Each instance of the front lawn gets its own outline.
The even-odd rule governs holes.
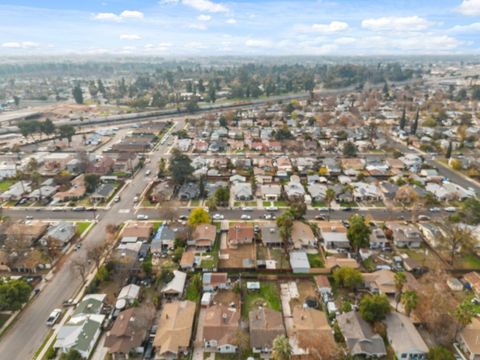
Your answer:
[[[270,207],[272,202],[268,201],[263,201],[263,206],[266,207]]]
[[[244,289],[245,294],[242,312],[242,316],[246,319],[250,311],[255,309],[260,306],[267,307],[277,311],[281,311],[281,301],[278,288],[276,283],[270,282],[262,282],[260,286],[260,290],[252,291],[246,289],[246,286]]]
[[[342,207],[356,207],[359,205],[355,202],[344,202],[339,205]]]
[[[8,190],[15,182],[15,180],[7,179],[6,179],[0,182],[0,192],[2,192],[2,193]]]
[[[76,230],[77,234],[81,236],[87,229],[90,226],[91,222],[89,221],[78,221],[80,222],[76,222]]]
[[[323,201],[313,201],[312,206],[316,208],[324,208],[328,207],[327,203]]]
[[[311,268],[320,268],[324,267],[324,264],[322,259],[319,253],[315,254],[313,254],[307,253],[308,260]]]
[[[276,207],[288,207],[289,204],[288,201],[282,200],[278,201],[275,201],[274,203]]]

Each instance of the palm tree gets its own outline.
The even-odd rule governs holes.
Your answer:
[[[330,220],[331,203],[332,203],[336,196],[336,195],[335,191],[331,188],[328,188],[326,191],[325,196],[325,200],[328,205],[328,209],[329,219]]]
[[[282,336],[278,336],[274,339],[272,347],[272,351],[273,359],[276,360],[289,360],[291,357],[292,352],[292,348],[287,337],[283,335]]]
[[[412,290],[406,290],[401,296],[401,302],[405,310],[407,316],[410,316],[411,312],[417,307],[418,303],[418,296],[416,292]]]
[[[407,280],[406,276],[404,272],[396,272],[394,276],[394,279],[396,291],[396,310],[398,309],[398,305],[402,296],[403,288]]]

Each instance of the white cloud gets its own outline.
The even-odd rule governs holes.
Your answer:
[[[342,38],[337,38],[334,42],[339,45],[349,45],[354,43],[358,40],[352,37],[340,37]]]
[[[457,8],[457,11],[465,15],[470,16],[480,16],[480,0],[463,0],[462,4]]]
[[[425,29],[431,25],[426,19],[416,16],[411,16],[407,17],[388,17],[372,18],[363,20],[361,24],[363,28],[375,31],[417,31]]]
[[[345,22],[335,21],[333,21],[328,24],[316,24],[312,25],[312,30],[316,32],[332,33],[337,32],[343,31],[347,29],[348,29],[349,25]]]
[[[192,24],[189,24],[188,27],[192,29],[201,30],[207,30],[207,26],[203,23],[196,23]]]
[[[453,33],[467,33],[480,32],[480,22],[476,22],[468,25],[459,25],[452,27],[452,28],[448,30]]]
[[[209,15],[206,15],[202,14],[200,15],[196,18],[200,21],[209,21],[213,18]]]
[[[238,21],[234,18],[230,18],[226,20],[226,23],[229,24],[236,24],[237,22]]]
[[[24,41],[22,42],[6,42],[2,44],[3,49],[4,48],[17,49],[21,49],[38,48],[40,45],[37,43],[29,41]]]
[[[197,10],[201,11],[217,13],[220,12],[227,12],[228,8],[224,5],[220,3],[216,3],[210,0],[182,0],[182,3],[187,6],[189,6]]]
[[[120,39],[123,40],[140,40],[143,38],[139,35],[135,34],[122,34],[121,36],[120,34]]]
[[[106,21],[110,21],[119,22],[123,20],[132,19],[137,20],[141,20],[144,18],[144,14],[142,12],[133,10],[126,10],[124,11],[118,15],[113,13],[98,13],[93,16],[94,20]]]
[[[245,41],[245,45],[248,47],[255,48],[270,48],[274,45],[273,44],[270,40],[264,39],[248,39]]]
[[[178,4],[179,2],[179,0],[161,0],[158,2],[162,5],[171,5]]]

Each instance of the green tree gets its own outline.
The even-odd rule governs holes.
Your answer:
[[[355,157],[357,153],[357,149],[355,145],[355,144],[350,141],[348,141],[344,143],[343,148],[343,155],[349,157]]]
[[[296,199],[289,202],[290,209],[287,211],[290,213],[294,220],[298,220],[303,219],[306,213],[307,207],[304,201],[299,199]]]
[[[444,347],[440,346],[435,346],[437,347],[430,348],[427,358],[429,360],[455,360],[455,356],[454,355],[451,351]]]
[[[66,353],[62,353],[60,357],[60,360],[83,360],[83,358],[80,353],[76,350],[72,348]]]
[[[274,340],[272,346],[272,355],[274,360],[288,360],[291,358],[292,352],[292,348],[289,341],[287,337],[283,335],[279,336],[277,336]]]
[[[91,193],[94,192],[98,185],[100,180],[99,176],[95,174],[85,174],[84,179],[87,192]]]
[[[407,282],[407,278],[404,272],[396,272],[394,276],[394,280],[396,291],[395,297],[396,301],[396,310],[397,310],[403,291],[404,286]]]
[[[361,299],[359,309],[360,314],[364,320],[370,323],[378,322],[384,320],[387,314],[391,311],[390,306],[388,299],[385,295],[377,294],[372,295],[366,295]]]
[[[334,200],[335,200],[336,196],[335,190],[331,188],[329,188],[326,190],[325,197],[325,201],[328,205],[328,209],[329,217],[330,218],[331,209],[331,205]]]
[[[58,131],[60,139],[67,139],[68,143],[70,144],[72,140],[72,138],[75,134],[76,132],[75,128],[71,125],[69,125],[65,124],[67,125],[62,125],[58,127]]]
[[[98,90],[103,96],[104,97],[106,98],[106,90],[103,83],[101,79],[98,79],[97,82],[97,86]]]
[[[225,207],[226,206],[228,206],[230,198],[230,192],[228,188],[226,187],[219,187],[215,192],[214,197],[217,205]]]
[[[463,221],[471,225],[476,225],[480,224],[480,200],[472,197],[473,198],[469,198],[462,203],[461,208],[459,212]]]
[[[77,83],[73,89],[72,92],[72,94],[76,103],[79,104],[83,104],[84,100],[83,97],[83,92],[79,84]]]
[[[55,133],[56,128],[52,121],[48,118],[43,122],[41,123],[40,128],[41,126],[41,131],[47,136],[51,135]]]
[[[166,168],[166,162],[164,158],[162,158],[159,160],[158,167],[158,177],[161,178],[165,176]]]
[[[201,208],[194,208],[191,212],[188,219],[188,224],[191,226],[195,226],[199,224],[206,223],[210,223],[210,219],[209,214],[205,209]]]
[[[407,122],[406,114],[406,110],[404,106],[403,110],[399,125],[401,130],[404,130],[405,127]]]
[[[411,128],[411,134],[415,136],[418,128],[419,116],[419,110],[417,107],[417,110],[414,122]]]
[[[453,148],[452,150],[453,145],[452,147],[452,141],[449,141],[449,143],[446,151],[445,156],[447,159],[450,159],[452,154]]]
[[[292,229],[293,225],[293,220],[294,220],[291,213],[289,212],[284,212],[284,213],[277,217],[276,224],[277,222],[277,226],[279,229],[279,233],[283,240],[285,244],[287,244],[291,236]]]
[[[408,316],[410,316],[411,312],[417,307],[418,303],[418,295],[415,291],[411,290],[406,290],[408,291],[403,292],[401,296],[401,302],[404,308],[407,315]]]
[[[187,102],[185,106],[187,112],[189,113],[193,113],[199,110],[199,108],[198,104],[196,100],[191,100]]]
[[[462,302],[463,303],[458,304],[453,313],[454,318],[457,323],[455,338],[459,331],[461,330],[471,323],[476,314],[474,309],[471,303],[467,300]]]
[[[210,102],[215,103],[216,99],[216,90],[213,82],[211,81],[209,81],[208,90],[208,98]]]
[[[352,290],[356,290],[361,287],[362,287],[364,282],[363,277],[360,271],[352,268],[343,267],[334,271],[333,278],[336,284],[341,287]]]
[[[32,289],[30,285],[23,279],[17,279],[13,280],[4,280],[0,282],[0,310],[16,311],[20,309],[28,300]]]
[[[174,149],[171,156],[169,169],[172,176],[173,181],[177,184],[182,184],[191,178],[194,170],[191,165],[191,161],[190,157],[186,155],[181,153],[178,149]]]
[[[349,222],[350,226],[347,232],[347,237],[352,247],[357,254],[361,248],[365,248],[369,247],[369,237],[371,233],[371,229],[366,222],[364,217],[358,214],[355,214],[350,217]]]

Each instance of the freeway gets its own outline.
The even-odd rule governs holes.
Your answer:
[[[31,359],[38,348],[50,330],[45,323],[48,316],[53,309],[60,307],[63,301],[72,297],[81,287],[81,277],[73,270],[72,263],[86,259],[88,249],[96,246],[105,240],[105,227],[110,224],[120,224],[134,217],[133,198],[143,191],[149,181],[145,171],[149,170],[155,172],[159,159],[167,154],[168,150],[167,145],[162,145],[149,157],[151,161],[138,172],[122,193],[121,199],[118,203],[114,203],[108,211],[97,211],[98,217],[96,225],[83,240],[81,249],[66,257],[65,261],[55,269],[55,274],[45,285],[42,290],[22,312],[9,330],[0,340],[0,352],[2,359],[17,359],[22,360]],[[67,211],[63,212],[45,211],[4,209],[4,214],[17,219],[31,214],[35,219],[92,219],[93,215],[86,212]],[[170,131],[176,131],[184,128],[184,121],[180,117]]]

